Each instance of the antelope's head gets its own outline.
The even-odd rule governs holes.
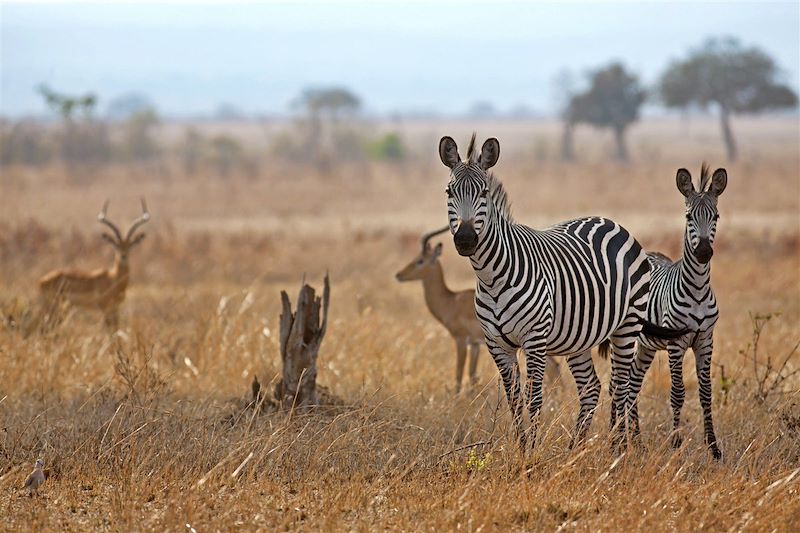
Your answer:
[[[126,262],[128,258],[128,254],[131,248],[140,243],[145,238],[145,233],[141,232],[137,234],[137,230],[150,219],[150,215],[148,211],[144,198],[141,201],[142,211],[142,215],[133,222],[124,237],[116,225],[107,218],[108,199],[105,203],[101,212],[98,216],[98,221],[111,229],[111,234],[104,232],[101,237],[111,244],[114,248],[121,262]]]
[[[718,198],[726,188],[727,182],[727,174],[724,168],[717,169],[709,180],[709,169],[704,163],[701,168],[700,186],[698,192],[694,188],[691,175],[688,170],[682,168],[677,171],[676,182],[678,190],[685,196],[686,214],[686,223],[685,236],[691,252],[697,261],[704,264],[708,263],[713,255],[713,247],[719,214],[717,206]]]
[[[423,279],[431,270],[437,262],[442,252],[442,243],[438,243],[432,248],[429,242],[431,238],[448,230],[450,226],[445,227],[422,236],[421,241],[421,251],[417,256],[395,275],[396,279],[401,282]]]
[[[439,154],[444,165],[451,169],[451,177],[446,189],[450,229],[454,236],[454,243],[459,255],[468,256],[474,254],[478,246],[480,234],[485,225],[490,205],[489,201],[491,180],[487,171],[496,164],[499,157],[499,143],[497,139],[491,138],[485,141],[479,155],[475,149],[475,135],[473,134],[468,150],[466,161],[462,161],[455,142],[449,135],[442,138],[439,145]]]

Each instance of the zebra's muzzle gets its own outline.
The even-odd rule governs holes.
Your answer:
[[[464,221],[459,225],[458,229],[454,235],[454,244],[458,252],[462,256],[469,256],[473,254],[477,248],[478,244],[478,236],[474,229],[472,222]]]
[[[699,262],[704,264],[709,262],[713,255],[713,249],[710,243],[710,240],[706,238],[701,238],[697,246],[694,250],[694,256]]]

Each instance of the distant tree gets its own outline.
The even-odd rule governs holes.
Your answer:
[[[628,160],[628,153],[625,141],[625,132],[628,126],[639,118],[639,109],[645,98],[646,94],[635,75],[627,72],[621,63],[613,63],[608,66],[589,73],[590,86],[587,90],[572,97],[564,114],[565,122],[569,125],[587,123],[599,128],[611,128],[614,133],[617,149],[617,159],[623,161]]]
[[[37,87],[37,92],[42,96],[46,105],[59,115],[62,120],[62,129],[55,134],[55,140],[62,158],[68,165],[73,166],[85,163],[96,163],[105,162],[110,156],[111,148],[107,129],[103,123],[95,121],[93,117],[93,112],[97,104],[97,98],[92,92],[79,96],[71,96],[57,92],[42,84]]]
[[[756,47],[744,48],[736,38],[709,39],[700,47],[690,52],[686,59],[673,61],[660,78],[659,89],[661,98],[667,107],[684,108],[694,105],[704,108],[713,103],[719,108],[720,122],[729,160],[734,161],[737,156],[737,146],[730,127],[730,115],[740,113],[758,113],[769,109],[790,108],[797,105],[797,95],[787,86],[776,81],[779,71],[773,59]]]
[[[125,146],[125,151],[129,158],[134,161],[146,161],[155,158],[159,152],[159,148],[157,143],[153,137],[154,129],[159,125],[159,120],[155,110],[149,108],[132,114],[125,122],[123,129],[123,134]]]
[[[336,121],[342,118],[356,114],[360,110],[361,100],[347,88],[331,87],[329,88],[308,88],[302,91],[299,97],[294,101],[293,106],[301,109],[316,120],[325,119]]]
[[[46,105],[61,116],[64,121],[72,121],[75,115],[79,110],[83,110],[85,116],[91,115],[97,102],[96,96],[92,93],[87,93],[82,96],[70,96],[56,92],[51,89],[45,84],[41,84],[36,89],[45,101]]]
[[[109,102],[106,112],[107,117],[112,120],[126,120],[135,115],[143,112],[155,110],[155,106],[147,96],[141,93],[127,93],[114,98]]]
[[[326,172],[330,165],[333,155],[325,151],[336,151],[335,156],[350,159],[360,155],[362,144],[355,131],[341,124],[343,118],[353,120],[361,109],[361,100],[348,89],[339,87],[329,87],[327,88],[307,88],[291,103],[292,107],[301,112],[301,120],[298,125],[303,139],[301,151],[308,158],[315,160],[321,170]]]
[[[485,100],[481,100],[473,103],[467,114],[468,117],[476,119],[489,119],[497,117],[498,113],[495,107],[491,102]]]

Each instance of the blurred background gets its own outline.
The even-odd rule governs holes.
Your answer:
[[[777,134],[796,135],[799,49],[797,2],[632,3],[455,3],[329,1],[238,5],[180,2],[167,5],[110,3],[2,4],[2,165],[39,167],[61,164],[83,176],[107,167],[142,167],[164,175],[212,173],[221,178],[260,175],[267,159],[311,164],[324,173],[340,163],[367,160],[396,162],[435,155],[434,132],[479,130],[480,135],[504,135],[500,142],[543,161],[610,158],[642,161],[669,152],[655,135],[638,134],[653,124],[666,124],[664,135],[681,137],[702,127],[717,134],[702,146],[705,158],[731,161],[753,153],[739,138],[772,119]]]
[[[98,528],[175,530],[205,521],[230,530],[231,514],[280,513],[284,529],[337,529],[368,501],[392,500],[348,523],[347,529],[375,529],[379,515],[394,530],[513,529],[552,530],[580,522],[587,529],[721,529],[789,529],[798,513],[792,480],[798,468],[800,296],[800,4],[793,2],[348,2],[0,3],[0,428],[0,493],[17,482],[10,465],[31,465],[39,454],[63,473],[45,507],[0,496],[0,515],[31,529],[62,529],[87,511]],[[719,438],[733,468],[707,469],[693,358],[686,357],[688,460],[654,456],[621,465],[609,478],[619,489],[598,488],[610,471],[605,439],[593,441],[604,453],[562,457],[578,403],[565,367],[564,388],[545,386],[544,461],[534,461],[549,482],[534,490],[512,447],[491,449],[502,475],[462,483],[442,466],[456,445],[511,435],[494,365],[484,349],[478,364],[479,394],[453,396],[456,361],[452,339],[427,310],[420,282],[397,283],[395,273],[420,255],[420,234],[446,225],[446,170],[436,152],[441,135],[454,136],[463,156],[471,133],[499,139],[502,154],[494,171],[507,189],[516,221],[539,228],[576,216],[605,215],[626,227],[648,249],[680,257],[686,218],[684,199],[675,186],[676,169],[686,166],[698,182],[702,162],[728,169],[728,185],[721,199],[711,279],[722,311],[715,331],[714,406]],[[280,290],[294,298],[301,278],[318,288],[326,271],[331,279],[330,325],[320,352],[318,382],[361,413],[305,430],[271,417],[238,419],[255,375],[265,386],[279,376]],[[145,241],[130,252],[130,283],[121,307],[120,329],[110,336],[98,311],[70,308],[56,329],[35,331],[40,277],[54,269],[94,271],[113,267],[114,251],[102,238],[97,214],[108,199],[108,218],[124,230],[141,212],[139,197],[145,197],[151,214]],[[641,408],[646,445],[662,454],[670,423],[667,357],[659,357],[647,377]],[[450,289],[475,287],[474,272],[443,234],[443,274]],[[254,441],[262,449],[235,486],[230,474]],[[613,504],[637,493],[637,509]],[[605,433],[606,411],[595,416],[595,430]],[[299,484],[282,502],[286,480]],[[130,399],[145,406],[117,412]],[[596,360],[605,384],[609,364]],[[392,522],[397,506],[407,521]]]

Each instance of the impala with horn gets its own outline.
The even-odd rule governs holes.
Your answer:
[[[124,300],[129,280],[129,254],[131,249],[143,240],[145,233],[141,232],[137,234],[137,230],[151,218],[144,199],[141,198],[142,215],[134,221],[124,236],[117,226],[107,218],[108,199],[105,203],[101,212],[98,216],[98,221],[110,229],[112,233],[103,233],[102,238],[111,244],[115,251],[114,263],[111,267],[87,272],[61,269],[50,272],[39,280],[39,286],[43,300],[45,316],[51,315],[57,311],[63,300],[77,307],[100,309],[104,313],[106,326],[116,329],[118,325],[118,308]]]
[[[431,248],[430,242],[432,238],[449,230],[449,225],[440,229],[424,234],[421,239],[421,252],[395,275],[396,279],[401,282],[418,280],[422,281],[426,303],[430,312],[448,331],[455,341],[457,357],[456,370],[456,392],[460,392],[468,350],[470,355],[469,368],[469,378],[471,386],[477,383],[477,361],[481,345],[484,341],[484,335],[475,312],[475,289],[454,292],[447,287],[439,258],[442,252],[442,242]],[[547,371],[548,377],[551,381],[557,380],[560,374],[559,364],[553,359],[548,357]]]

